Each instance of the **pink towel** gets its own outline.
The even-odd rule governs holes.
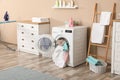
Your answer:
[[[69,52],[64,52],[64,59],[65,63],[67,63],[69,59]]]

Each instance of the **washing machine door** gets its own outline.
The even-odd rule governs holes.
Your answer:
[[[51,35],[47,34],[43,34],[45,35],[40,35],[38,41],[38,45],[37,45],[40,53],[44,56],[47,57],[52,57],[52,53],[54,52],[55,46],[55,42]]]
[[[47,34],[42,34],[44,35],[40,35],[38,41],[37,45],[40,53],[44,56],[47,57],[52,57],[52,53],[53,54],[55,49],[57,45],[57,40],[65,38],[64,39],[66,40],[65,36],[60,34],[53,38],[51,35]]]

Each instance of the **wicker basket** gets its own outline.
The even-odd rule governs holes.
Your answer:
[[[107,63],[101,60],[100,60],[102,64],[102,66],[96,66],[92,64],[89,64],[89,66],[90,70],[96,73],[97,73],[101,74],[106,72]]]

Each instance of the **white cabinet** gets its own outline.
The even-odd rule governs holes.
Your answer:
[[[42,34],[49,34],[50,30],[49,22],[43,23],[34,23],[30,21],[21,21],[23,22],[19,22],[17,25],[17,41],[18,51],[21,51],[34,54],[39,55],[39,50],[37,48],[37,44],[38,36]]]
[[[112,66],[111,70],[112,68],[111,73],[120,74],[120,20],[115,20],[113,23],[113,31],[112,38],[113,36],[112,41],[112,65],[110,66]]]

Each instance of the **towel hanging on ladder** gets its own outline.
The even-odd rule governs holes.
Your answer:
[[[111,12],[101,12],[100,21],[100,25],[109,25],[110,24]]]
[[[100,23],[93,23],[91,34],[91,42],[93,43],[97,43],[102,44],[104,41],[104,36],[105,30],[105,26],[100,25]]]

